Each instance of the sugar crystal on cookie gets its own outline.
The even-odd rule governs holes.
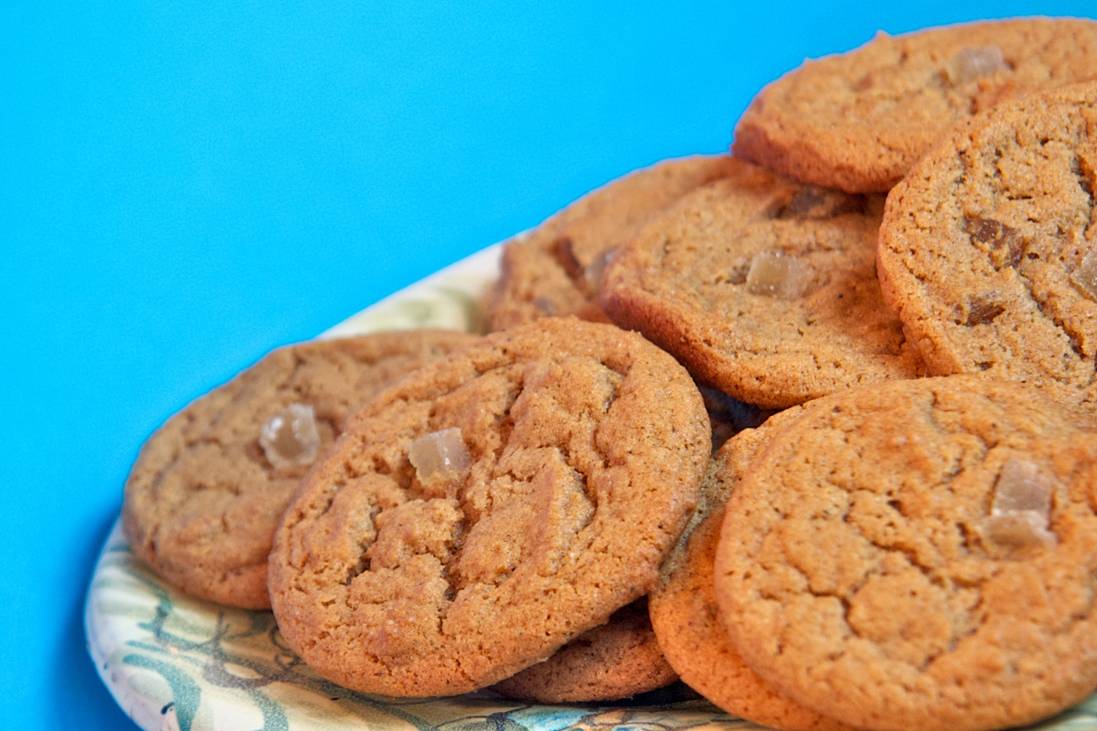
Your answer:
[[[615,256],[617,252],[617,248],[609,248],[597,255],[584,271],[585,278],[587,284],[593,291],[597,291],[600,287],[601,280],[605,269]]]
[[[444,429],[429,433],[413,441],[408,450],[408,457],[420,480],[426,481],[436,476],[447,478],[455,477],[466,471],[472,462],[459,426]]]
[[[1093,300],[1097,300],[1097,248],[1094,248],[1084,257],[1080,265],[1072,272],[1071,279],[1074,284],[1088,297]]]
[[[283,410],[270,417],[262,426],[259,439],[260,444],[268,461],[276,468],[281,468],[310,465],[316,458],[320,444],[320,439],[316,424],[314,408],[310,405],[295,402],[290,404]]]
[[[963,48],[951,58],[947,72],[950,80],[955,83],[962,84],[1003,71],[1009,70],[1009,66],[1006,62],[1002,50],[997,46]]]
[[[794,299],[803,295],[807,290],[812,274],[810,266],[799,258],[780,251],[763,251],[753,257],[746,279],[748,291],[755,294],[777,297],[783,299]]]
[[[1053,486],[1050,479],[1042,473],[1037,465],[1025,460],[1011,459],[1003,466],[996,483],[991,515],[984,522],[985,535],[998,546],[1020,548],[1041,544],[1055,544],[1056,536],[1048,530]]]

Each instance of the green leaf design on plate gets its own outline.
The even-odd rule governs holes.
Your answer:
[[[289,731],[289,720],[282,708],[261,692],[250,688],[247,693],[259,708],[263,716],[263,731]]]
[[[174,700],[170,705],[174,708],[180,731],[190,731],[202,695],[200,686],[184,673],[168,663],[137,654],[123,656],[123,663],[150,670],[162,676],[169,686]],[[165,714],[170,706],[165,706],[161,713]]]

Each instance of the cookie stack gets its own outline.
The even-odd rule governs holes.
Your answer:
[[[489,336],[428,332],[327,341],[283,349],[174,417],[147,443],[126,487],[125,526],[136,553],[165,578],[197,596],[242,607],[271,608],[289,645],[321,675],[360,692],[419,697],[484,689],[543,702],[586,702],[630,697],[680,679],[731,714],[783,729],[991,729],[1030,723],[1076,703],[1097,687],[1097,80],[1097,22],[1036,19],[966,25],[878,39],[848,54],[809,63],[765,88],[739,122],[732,155],[666,161],[608,184],[505,247],[501,277],[486,297]]]
[[[659,570],[694,511],[711,452],[711,428],[701,394],[682,365],[639,335],[608,325],[554,317],[483,337],[427,331],[314,342],[275,351],[236,379],[175,415],[145,446],[127,484],[124,521],[134,552],[164,578],[196,596],[239,607],[273,608],[284,639],[319,673],[349,688],[376,694],[419,697],[462,693],[501,683],[499,690],[513,696],[560,701],[626,697],[671,683],[677,677],[660,652],[647,617],[646,596],[658,583]]]
[[[1097,23],[1071,20],[1025,20],[960,26],[877,40],[849,54],[808,64],[764,89],[738,124],[733,157],[678,159],[640,171],[597,191],[506,249],[503,276],[488,300],[497,327],[553,313],[605,319],[642,334],[685,365],[713,403],[754,405],[757,418],[782,409],[759,429],[722,428],[735,436],[716,452],[702,491],[702,504],[649,600],[656,637],[668,661],[687,683],[733,714],[781,728],[985,728],[1022,723],[1054,713],[1097,687],[1087,656],[1094,628],[1088,607],[1070,657],[1051,660],[1031,642],[1024,651],[984,636],[1023,606],[997,605],[976,578],[1029,572],[1040,561],[1084,577],[1088,563],[1055,527],[1092,483],[1087,448],[1097,397],[1097,225],[1093,220],[1097,129],[1095,98]],[[1042,673],[1018,670],[1038,663],[1069,667],[1070,682],[1040,689]],[[1016,483],[1038,493],[1015,514],[1005,497]],[[850,539],[826,521],[855,522],[860,509],[871,513]],[[921,422],[946,423],[955,409],[968,418],[937,434]],[[1062,453],[1038,455],[1048,439],[1063,439]],[[1059,438],[1041,434],[1050,416],[1057,413]],[[1088,596],[1094,587],[1087,579],[1069,590]],[[827,429],[841,413],[844,432]],[[786,447],[771,464],[761,455]]]

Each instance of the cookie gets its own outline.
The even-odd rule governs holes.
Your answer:
[[[1021,725],[1052,715],[1087,696],[1097,685],[1097,434],[1078,430],[1068,409],[1059,407],[1043,392],[1021,384],[968,376],[890,382],[836,396],[828,408],[807,410],[795,423],[774,434],[729,499],[716,556],[714,585],[723,622],[745,662],[780,693],[816,712],[855,727],[879,729],[982,729]]]
[[[496,683],[543,659],[577,636],[606,622],[613,612],[648,592],[695,503],[711,445],[702,401],[688,374],[672,358],[634,333],[568,318],[543,320],[501,333],[419,372],[373,401],[309,475],[279,526],[270,560],[270,591],[275,615],[286,642],[318,673],[350,689],[394,696],[425,696],[460,693]]]
[[[606,624],[591,630],[567,644],[547,659],[496,685],[494,689],[508,697],[542,703],[560,703],[620,700],[663,687],[675,681],[678,677],[661,653],[648,617],[647,601],[639,600],[617,611]]]
[[[752,458],[766,443],[771,432],[795,421],[802,410],[799,406],[776,414],[759,428],[745,430],[736,435],[717,452],[704,484],[702,504],[698,508],[695,527],[685,533],[664,567],[660,582],[649,598],[650,617],[660,646],[668,661],[686,683],[728,713],[760,724],[791,731],[817,731],[847,728],[785,698],[758,677],[743,661],[728,637],[719,618],[713,586],[713,564],[727,497],[749,471]]]
[[[489,296],[486,308],[490,331],[498,331],[547,316],[577,315],[586,319],[606,321],[594,300],[605,264],[613,249],[627,242],[639,226],[652,215],[689,191],[723,175],[728,165],[728,156],[697,156],[665,161],[631,173],[587,195],[547,221],[528,235],[507,243],[504,248],[501,277]]]
[[[925,151],[938,142],[953,125],[1005,99],[1097,77],[1097,23],[1088,20],[1036,18],[943,27],[895,37],[882,34],[856,51],[809,62],[766,87],[743,115],[736,130],[733,153],[805,182],[855,192],[884,192],[897,183]]]
[[[474,342],[474,336],[448,331],[414,331],[310,342],[276,350],[229,382],[196,401],[171,418],[145,444],[127,481],[123,511],[124,527],[134,553],[162,577],[189,594],[223,604],[252,609],[269,608],[266,584],[268,555],[274,529],[300,479],[324,447],[332,442],[348,416],[378,391],[433,358]]]
[[[1097,83],[1089,83],[1004,104],[974,119],[929,153],[888,198],[880,239],[878,271],[885,298],[900,318],[934,374],[981,373],[992,377],[1029,381],[1062,389],[1064,398],[1097,403],[1097,223],[1094,218],[1097,159]]]
[[[747,162],[732,160],[728,175],[692,192],[650,221],[608,267],[603,284],[602,303],[610,317],[621,326],[636,329],[684,362],[694,375],[736,399],[767,408],[782,408],[857,385],[919,375],[918,355],[906,344],[900,323],[884,306],[875,272],[875,244],[884,200],[848,195],[793,183]]]

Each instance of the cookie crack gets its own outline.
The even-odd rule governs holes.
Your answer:
[[[839,519],[846,528],[856,534],[882,554],[897,554],[902,556],[909,565],[920,572],[929,582],[945,591],[958,587],[975,590],[977,600],[967,612],[975,618],[968,627],[950,635],[946,646],[925,656],[920,662],[913,662],[898,655],[887,653],[889,659],[923,672],[939,659],[955,651],[964,640],[976,634],[983,625],[981,614],[984,602],[983,587],[993,576],[971,581],[964,581],[923,562],[916,548],[903,541],[884,542],[866,533],[862,526],[850,519],[853,500],[849,500]],[[804,591],[813,597],[835,599],[841,604],[846,632],[860,639],[866,637],[850,622],[851,600],[873,579],[889,572],[884,569],[884,560],[878,561],[849,586],[840,590],[830,591],[813,587],[811,577],[797,562],[787,546],[782,543],[782,550],[786,558],[785,564],[794,570],[804,581]],[[957,433],[957,430],[948,429],[931,415],[934,409],[940,408],[937,394],[933,391],[927,405],[931,423],[943,433]],[[858,490],[848,492],[838,484],[830,483],[834,488],[851,496],[863,492],[874,497],[878,494],[870,490]],[[981,435],[977,435],[981,449],[979,459],[985,459],[989,442]],[[949,482],[965,470],[952,469],[946,476]],[[845,653],[841,651],[827,659],[834,662]],[[786,520],[789,516],[778,509],[778,513]]]
[[[1087,200],[1088,211],[1086,231],[1093,227],[1097,213],[1097,205],[1092,180],[1094,172],[1080,155],[1076,154],[1072,158],[1071,170]]]
[[[514,405],[527,389],[524,370],[505,348],[502,358],[474,365],[474,377],[428,397],[432,402],[446,397],[464,386],[471,380],[498,373],[511,385],[509,394],[499,410],[499,443],[483,454],[473,455],[478,472],[487,467],[487,474],[493,474],[507,448],[513,445]],[[409,551],[408,557],[430,553],[439,563],[439,576],[445,581],[444,601],[438,602],[435,612],[439,636],[447,638],[446,622],[458,594],[469,587],[499,582],[478,580],[463,584],[455,574],[454,568],[463,548],[463,543],[477,514],[467,490],[458,489],[447,498],[455,503],[458,515],[453,529],[452,540],[446,543],[442,555],[434,551]],[[377,540],[375,534],[361,540],[345,566],[347,573],[338,591],[325,605],[338,604],[344,608],[345,616],[353,616],[356,608],[364,604],[389,604],[388,600],[373,602],[350,589],[354,579],[372,568],[367,553]],[[329,493],[317,507],[322,514],[331,508],[336,492],[355,479],[378,472],[370,459],[358,467],[347,458],[340,462],[338,475],[333,475]],[[592,507],[592,516],[597,507],[596,498],[590,488],[589,475],[573,463],[567,444],[551,446],[559,450],[564,461],[582,477],[582,486]],[[614,382],[611,396],[602,405],[586,409],[574,416],[596,420],[608,411],[618,398],[619,386]],[[620,365],[605,363],[595,356],[595,360],[608,372],[627,380],[633,365],[627,361]],[[369,510],[369,520],[374,523],[382,512],[377,501],[372,501]],[[385,658],[375,653],[366,651],[366,655],[382,667],[390,667]],[[409,475],[388,474],[400,482],[401,492],[408,494],[410,485],[404,483],[403,477],[410,479]],[[473,678],[467,667],[456,667],[455,672],[471,684]],[[592,443],[592,448],[601,464],[608,465],[609,459]],[[398,407],[408,399],[394,399],[385,403],[385,408]],[[364,452],[369,446],[364,437],[358,437],[358,445]],[[301,531],[301,520],[288,523],[297,532]],[[295,590],[307,592],[295,579]],[[402,470],[389,470],[398,474]]]
[[[571,448],[567,443],[559,441],[543,446],[555,450],[564,464],[578,475],[583,497],[590,513],[580,522],[572,526],[570,532],[572,542],[560,548],[566,553],[576,548],[574,541],[595,519],[599,505],[598,497],[592,486],[593,471],[583,467],[580,460],[574,458]],[[512,446],[510,436],[514,427],[513,407],[525,391],[524,373],[518,372],[518,387],[510,393],[507,405],[499,419],[499,428],[506,435],[493,454],[488,474],[495,475],[503,454]],[[458,581],[451,568],[459,559],[462,546],[458,545],[446,562],[447,594],[454,597],[469,586],[488,583],[497,586],[513,574],[515,566],[493,576],[491,581],[477,581],[467,584]],[[463,491],[458,492],[458,501],[463,517],[460,527],[460,536],[466,535],[477,511],[469,503]],[[618,396],[618,386],[610,382],[612,392],[602,405],[600,414],[587,409],[577,416],[581,419],[589,419],[596,422],[599,416],[604,416],[616,401]],[[605,470],[610,462],[604,454],[593,440],[589,447]],[[512,470],[506,470],[512,479],[519,480]],[[490,513],[495,505],[489,504],[486,511]],[[552,398],[553,404],[559,404],[558,400]],[[611,372],[617,372],[605,366]]]
[[[371,539],[358,539],[357,544],[360,555],[358,561],[352,566],[348,568],[347,575],[343,582],[348,588],[356,577],[370,570],[372,562],[368,555],[368,551],[371,544]],[[380,507],[375,504],[371,506],[368,520],[374,534],[373,538],[376,538],[376,518],[381,512]],[[325,512],[331,507],[331,502],[329,502]],[[347,596],[349,599],[349,592]]]
[[[1042,317],[1051,323],[1067,337],[1072,350],[1081,362],[1085,362],[1089,360],[1085,355],[1082,340],[1085,334],[1076,332],[1063,320],[1048,311],[1048,303],[1035,295],[1033,282],[1018,270],[1018,278],[1025,288],[1029,298],[1036,306],[1037,310]],[[1092,384],[1097,377],[1097,373],[1091,375],[1086,385]]]
[[[809,595],[817,599],[832,599],[838,601],[843,610],[843,621],[850,636],[864,637],[851,623],[849,617],[851,606],[847,595],[855,595],[859,589],[872,578],[880,573],[879,568],[874,568],[866,573],[864,577],[846,592],[817,589],[812,586],[812,579],[808,574],[798,563],[785,545],[781,545],[785,558],[785,564],[799,575],[804,583],[803,590]],[[781,601],[780,597],[775,595],[767,596],[763,592],[761,596],[771,601]],[[839,657],[845,653],[839,653]]]
[[[1034,283],[1025,275],[1019,264],[1011,267],[1015,273],[1018,281],[1024,289],[1028,299],[1035,307],[1036,311],[1044,321],[1048,323],[1065,336],[1072,350],[1079,360],[1084,363],[1089,360],[1085,355],[1082,343],[1085,334],[1076,332],[1064,321],[1049,310],[1049,303],[1036,295]],[[974,237],[969,233],[969,242],[972,247],[983,252],[991,266],[997,268],[995,263],[993,250],[976,246]],[[1097,378],[1097,371],[1094,371],[1085,385],[1091,385]]]
[[[455,565],[459,560],[464,547],[464,539],[474,522],[477,511],[471,504],[466,490],[458,489],[455,496],[461,518],[454,530],[454,540],[447,558],[443,562],[443,577],[447,585],[445,595],[451,605],[462,589],[489,582],[475,581],[470,584],[466,584],[459,580],[455,573]],[[525,390],[524,374],[519,369],[515,386],[508,395],[507,404],[497,419],[500,431],[506,434],[505,438],[501,439],[498,448],[492,453],[490,467],[486,473],[492,475],[509,443],[514,424],[514,419],[512,413],[514,405]],[[513,573],[513,567],[506,569],[502,576],[496,576],[495,585]],[[442,634],[442,621],[449,612],[444,609],[439,614],[439,633]],[[489,514],[494,505],[488,507]]]

